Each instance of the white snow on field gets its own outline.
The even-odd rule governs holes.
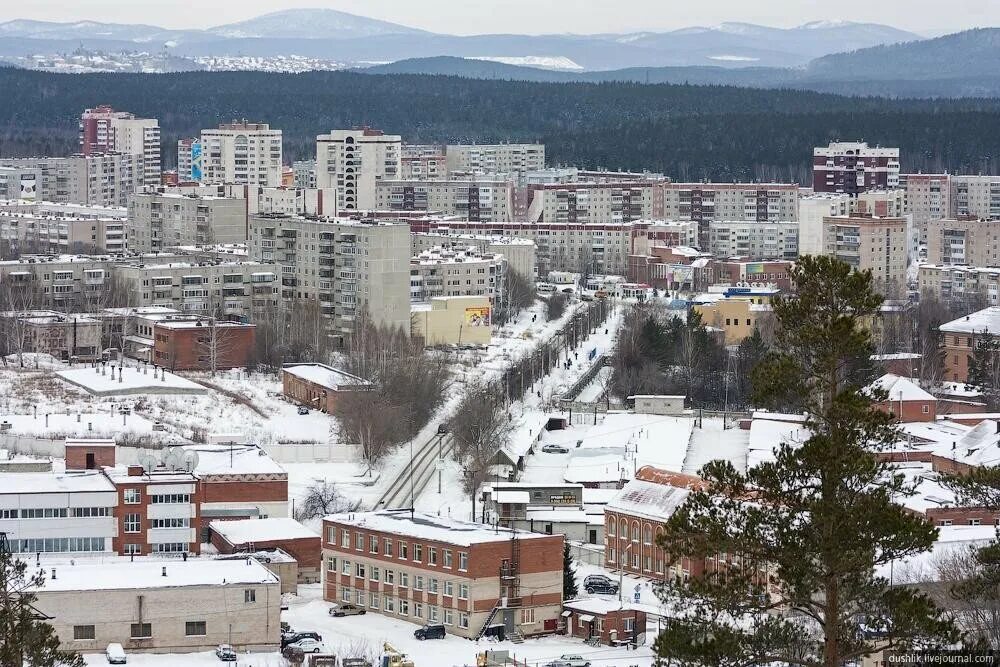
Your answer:
[[[152,433],[153,422],[134,414],[122,415],[117,411],[106,410],[102,413],[86,412],[70,414],[56,413],[45,415],[44,408],[36,414],[22,414],[0,415],[0,422],[10,423],[8,433],[15,435],[26,435],[58,438],[67,437],[108,437],[124,433],[129,433],[146,435]],[[108,403],[109,408],[114,404]]]

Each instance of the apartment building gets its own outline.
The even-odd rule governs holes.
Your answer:
[[[447,172],[502,173],[524,173],[545,168],[545,146],[541,144],[496,144],[492,145],[461,144],[445,146]]]
[[[970,361],[976,350],[984,338],[1000,335],[1000,306],[991,305],[983,309],[942,325],[938,328],[942,335],[944,354],[943,378],[945,381],[968,382]]]
[[[831,142],[827,147],[814,147],[813,174],[813,192],[842,192],[853,196],[868,190],[898,188],[900,178],[899,148],[871,147],[865,142]]]
[[[793,222],[767,221],[763,222],[749,221],[729,221],[713,220],[707,224],[709,235],[709,250],[715,257],[728,257],[739,256],[757,260],[794,259],[799,255],[798,239],[799,231],[799,223]]]
[[[47,354],[65,361],[93,361],[100,358],[102,347],[102,325],[100,321],[85,315],[60,312],[48,310],[32,310],[15,313],[12,318],[21,323],[23,334],[22,352]]]
[[[330,602],[350,602],[391,617],[418,623],[442,623],[450,634],[477,639],[490,624],[505,625],[508,638],[555,632],[561,611],[563,536],[524,532],[403,510],[382,511],[329,515],[323,520],[324,598]]]
[[[159,252],[173,246],[239,243],[245,242],[247,238],[247,200],[201,195],[191,195],[147,193],[137,193],[129,199],[127,230],[129,251],[142,253]]]
[[[201,183],[203,176],[203,169],[202,148],[200,137],[178,139],[177,150],[177,178],[179,183]]]
[[[38,168],[30,167],[0,167],[0,200],[25,200],[29,201],[39,199],[39,187],[41,179],[41,172]]]
[[[90,207],[67,204],[51,204],[41,202],[6,206],[0,205],[0,239],[3,243],[4,251],[10,254],[78,254],[82,253],[103,254],[123,254],[126,250],[125,209],[116,207]]]
[[[118,496],[117,513],[118,532],[113,541],[113,551],[123,555],[175,554],[200,553],[200,542],[197,529],[201,502],[201,482],[194,474],[181,470],[145,470],[140,466],[105,468],[105,474],[114,485]]]
[[[40,176],[37,199],[48,202],[78,204],[92,206],[126,206],[128,197],[136,188],[136,158],[130,154],[118,153],[96,153],[89,155],[75,155],[67,157],[38,157],[0,158],[0,167],[37,170]]]
[[[129,652],[177,653],[210,651],[219,644],[230,644],[240,651],[255,650],[274,651],[279,644],[281,596],[279,579],[256,560],[250,558],[239,560],[177,559],[155,561],[120,559],[108,559],[101,562],[78,561],[45,563],[45,584],[32,591],[36,597],[35,607],[48,618],[62,647],[87,653],[101,651],[110,643],[119,643]]]
[[[501,254],[484,253],[473,247],[437,247],[422,251],[412,258],[410,266],[410,300],[416,302],[425,302],[436,297],[465,296],[487,296],[494,310],[503,307],[504,289],[508,267],[505,259]]]
[[[799,188],[798,184],[774,183],[678,183],[662,182],[655,186],[656,207],[654,214],[665,219],[704,222],[715,220],[775,221],[798,221],[798,208]]]
[[[935,264],[979,266],[1000,266],[1000,220],[967,218],[933,220],[928,223],[926,241],[928,263]]]
[[[952,205],[951,201],[952,191],[951,175],[947,174],[900,174],[900,187],[906,190],[906,212],[912,216],[914,226],[924,231],[929,221],[943,218],[952,217]]]
[[[292,162],[292,169],[294,177],[294,186],[297,188],[316,188],[316,159],[298,160]]]
[[[853,210],[853,200],[851,196],[845,193],[819,193],[806,195],[800,198],[798,204],[799,238],[799,251],[801,255],[820,255],[825,253],[824,218],[850,215]]]
[[[443,179],[448,177],[447,159],[443,152],[438,154],[405,155],[405,148],[401,163],[400,180],[426,180]]]
[[[907,214],[907,191],[902,188],[883,190],[870,190],[859,193],[853,198],[851,214],[866,217],[902,217]]]
[[[241,121],[221,125],[216,129],[203,129],[200,138],[202,165],[202,181],[209,183],[223,183],[268,186],[276,187],[282,185],[282,132],[278,129],[271,129],[267,123],[252,123]]]
[[[163,262],[156,263],[133,260],[114,269],[128,295],[127,302],[134,307],[161,306],[196,315],[209,315],[221,313],[227,316],[249,317],[266,310],[276,308],[279,302],[279,278],[272,265],[258,262],[238,261],[193,262],[177,257],[165,257]]]
[[[375,208],[381,211],[423,211],[458,216],[471,221],[494,222],[507,222],[513,219],[513,203],[514,183],[506,179],[497,177],[472,177],[443,180],[382,180],[376,183]]]
[[[367,128],[349,130],[333,130],[327,134],[316,136],[316,187],[336,189],[337,195],[337,211],[368,210],[376,208],[376,187],[379,181],[399,179],[401,172],[402,140],[399,135],[386,135],[380,130]]]
[[[741,283],[760,283],[768,285],[773,285],[780,290],[791,290],[791,281],[789,272],[795,261],[790,260],[757,262],[740,259],[713,262],[715,279],[718,283],[734,285]]]
[[[383,222],[370,223],[334,218],[309,218],[298,216],[265,214],[251,216],[248,249],[252,260],[273,264],[280,275],[282,301],[314,300],[319,302],[323,314],[328,320],[331,335],[342,337],[351,334],[356,319],[364,308],[375,322],[409,330],[409,291],[410,237],[408,225]]]
[[[626,278],[631,283],[648,285],[654,288],[669,291],[702,291],[715,282],[715,265],[707,255],[689,247],[656,245],[650,248],[648,254],[630,256]],[[599,289],[603,288],[595,285]]]
[[[951,208],[948,217],[955,217],[970,216],[990,220],[1000,220],[1000,176],[966,175],[953,175],[950,180],[951,184]]]
[[[825,254],[840,260],[859,270],[871,270],[875,284],[888,291],[898,291],[905,288],[908,257],[907,251],[909,234],[907,220],[903,218],[887,218],[846,216],[824,218],[824,240]]]
[[[561,183],[530,186],[531,200],[527,215],[528,222],[582,224],[612,224],[652,218],[654,209],[653,200],[654,184],[650,182],[623,182],[619,183]]]
[[[144,185],[159,185],[161,175],[161,157],[160,130],[157,119],[137,118],[133,113],[116,111],[111,106],[103,105],[92,109],[86,109],[81,116],[80,125],[80,148],[83,155],[115,152],[133,156],[135,165],[135,182],[137,187]]]
[[[931,297],[945,303],[969,303],[980,302],[986,305],[997,305],[1000,297],[1000,268],[948,265],[920,264],[918,274],[918,284],[921,297]]]
[[[530,279],[535,275],[536,257],[536,248],[534,242],[528,239],[506,236],[500,236],[419,232],[411,232],[411,246],[413,255],[438,247],[448,248],[469,247],[474,248],[481,253],[498,254],[503,256],[510,271]]]

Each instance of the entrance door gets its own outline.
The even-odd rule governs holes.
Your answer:
[[[596,529],[590,529],[589,532],[589,543],[592,544],[596,544],[597,542],[597,533]]]
[[[86,456],[86,460],[85,465],[86,469],[91,470],[96,467],[95,454],[92,452],[87,452],[85,456]]]
[[[515,610],[511,609],[504,609],[503,612],[503,620],[506,634],[508,635],[512,634],[515,628],[514,618]]]

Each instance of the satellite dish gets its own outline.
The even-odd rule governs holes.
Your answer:
[[[191,474],[197,468],[199,461],[199,455],[197,451],[189,450],[183,453],[181,460],[182,468]]]
[[[137,456],[137,463],[142,467],[145,474],[149,474],[155,470],[157,466],[157,459],[151,454],[143,452]]]
[[[165,468],[172,471],[177,470],[182,467],[183,463],[182,462],[183,451],[177,447],[171,447],[164,451],[163,464]]]

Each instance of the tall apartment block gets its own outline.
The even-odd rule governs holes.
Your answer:
[[[899,158],[901,153],[898,148],[869,147],[866,142],[831,142],[827,147],[814,147],[813,176],[813,192],[841,192],[853,195],[869,190],[895,188],[899,186],[900,168]]]
[[[41,173],[39,169],[31,167],[0,167],[0,200],[37,200],[40,196],[39,190],[41,177]]]
[[[502,308],[503,289],[506,279],[507,263],[503,255],[479,251],[476,247],[458,246],[454,247],[437,247],[421,251],[412,258],[410,266],[410,299],[416,302],[428,301],[435,297],[462,296],[488,296],[494,309]]]
[[[379,181],[398,179],[401,173],[402,140],[399,135],[386,135],[380,130],[368,128],[349,130],[332,130],[329,134],[319,135],[316,140],[316,187],[321,188],[334,188],[337,193],[337,210],[343,212],[358,210],[370,210],[376,208],[376,187]]]
[[[825,217],[823,227],[824,254],[842,261],[859,270],[871,270],[875,283],[890,292],[887,297],[897,296],[891,292],[905,289],[906,279],[908,236],[908,224],[905,218],[886,218],[847,216],[845,217]]]
[[[653,184],[648,182],[632,182],[628,183],[580,183],[546,184],[533,187],[532,197],[527,216],[529,222],[584,224],[610,224],[647,219],[653,216]]]
[[[529,171],[539,170],[545,168],[545,146],[541,144],[498,144],[492,145],[461,144],[445,146],[447,172],[452,173],[457,171],[483,173],[513,173],[522,174]]]
[[[978,267],[1000,266],[1000,220],[993,220],[966,217],[958,219],[945,219],[929,221],[927,229],[927,260],[929,264],[948,265],[964,265]]]
[[[757,260],[796,259],[799,254],[798,242],[799,224],[794,222],[764,221],[724,221],[718,220],[707,223],[710,241],[709,250],[716,257],[725,258],[738,256]]]
[[[918,282],[921,298],[932,297],[946,303],[973,301],[979,301],[982,306],[1000,306],[1000,268],[937,265],[933,264],[921,264],[918,273]]]
[[[444,180],[383,180],[376,183],[376,193],[375,208],[380,211],[424,211],[459,216],[470,221],[507,222],[513,219],[513,205],[514,185],[511,181],[496,177],[474,178],[466,179]]]
[[[128,197],[136,188],[136,157],[125,153],[96,153],[89,155],[75,155],[67,157],[40,157],[0,158],[0,167],[37,170],[40,176],[37,200],[59,203],[68,203],[92,206],[126,206]]]
[[[177,176],[180,183],[191,182],[198,183],[202,181],[203,171],[202,149],[200,137],[178,139],[177,152]]]
[[[147,185],[156,185],[160,184],[161,166],[160,130],[157,119],[137,118],[133,113],[116,111],[110,106],[103,105],[83,112],[80,122],[80,148],[83,155],[117,152],[134,156],[136,187]]]
[[[949,217],[971,216],[983,219],[994,220],[1000,220],[1000,176],[964,175],[951,176],[951,209]]]
[[[364,308],[374,321],[387,326],[397,326],[408,332],[410,327],[410,233],[407,224],[369,223],[339,219],[315,218],[278,214],[259,214],[250,217],[249,255],[251,259],[276,265],[281,278],[281,296],[284,301],[317,300],[334,336],[345,337],[352,333],[355,322]]]
[[[203,181],[207,183],[227,183],[266,186],[282,186],[282,132],[278,129],[271,129],[267,123],[252,123],[241,121],[221,125],[216,129],[203,129],[200,137]]]
[[[804,255],[821,255],[826,253],[824,219],[829,217],[846,216],[852,213],[853,201],[850,195],[843,193],[819,193],[802,196],[799,200],[798,205],[799,237],[799,254]]]
[[[242,199],[207,196],[147,193],[139,193],[130,198],[128,210],[128,246],[130,251],[145,253],[162,251],[174,246],[239,243],[245,242],[247,238],[247,201]]]
[[[316,188],[316,162],[314,158],[310,160],[301,160],[292,162],[292,168],[294,176],[294,184],[296,188]]]
[[[98,253],[121,254],[126,251],[126,209],[115,207],[89,207],[70,204],[56,204],[41,202],[24,202],[14,205],[0,205],[0,241],[4,242],[0,252],[68,254],[83,253]]]

